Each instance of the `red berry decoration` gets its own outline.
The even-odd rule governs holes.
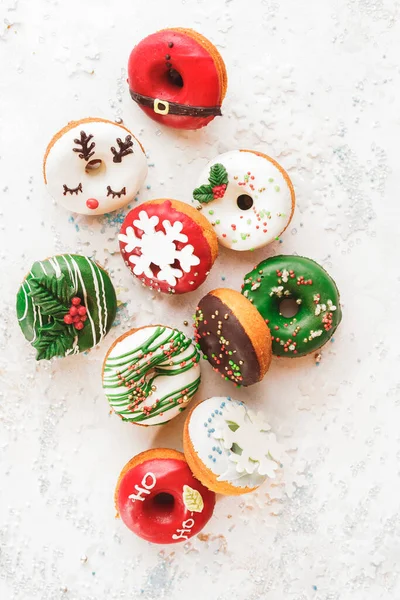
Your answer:
[[[67,314],[63,318],[64,322],[68,325],[73,325],[76,330],[82,330],[84,326],[84,322],[87,318],[87,308],[81,305],[81,298],[77,297],[73,297],[71,300],[71,305]]]
[[[208,180],[209,184],[202,185],[193,191],[193,198],[201,203],[208,203],[216,199],[222,198],[224,197],[228,182],[228,175],[224,165],[217,163],[211,166]]]
[[[212,188],[214,199],[221,198],[224,196],[226,188],[227,187],[226,184],[222,184]]]

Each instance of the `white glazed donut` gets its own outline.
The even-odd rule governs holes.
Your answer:
[[[287,173],[275,160],[259,152],[244,150],[236,150],[219,155],[206,166],[199,179],[198,186],[193,193],[194,203],[202,206],[204,214],[213,225],[219,241],[223,246],[240,251],[252,250],[266,245],[277,239],[290,223],[295,208],[295,195],[292,183]]]
[[[249,492],[257,488],[268,478],[274,478],[284,453],[269,425],[262,414],[249,409],[245,404],[229,397],[212,397],[200,403],[192,409],[185,423],[183,441],[185,457],[195,477],[207,487],[217,493],[235,495]]]
[[[99,215],[116,210],[132,201],[146,178],[148,168],[143,148],[131,132],[123,126],[106,120],[95,118],[89,118],[78,121],[71,122],[53,137],[46,150],[43,166],[44,178],[51,196],[69,210],[78,213],[90,215]]]
[[[128,331],[115,341],[106,355],[103,366],[103,387],[111,407],[124,421],[144,425],[157,425],[165,423],[183,411],[198,389],[200,382],[200,354],[192,340],[178,330],[163,325],[154,325]]]

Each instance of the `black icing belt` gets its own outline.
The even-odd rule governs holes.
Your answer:
[[[160,99],[156,99],[134,92],[130,89],[130,94],[133,100],[142,106],[152,108],[156,114],[169,114],[174,115],[198,117],[221,116],[221,106],[207,107],[199,107],[181,104]]]

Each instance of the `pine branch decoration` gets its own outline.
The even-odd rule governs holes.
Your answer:
[[[32,344],[37,351],[36,360],[40,360],[42,359],[49,360],[56,356],[64,356],[68,350],[72,349],[74,341],[74,336],[71,326],[67,326],[57,321],[55,321],[39,328],[37,339]]]
[[[204,184],[197,188],[193,192],[193,198],[199,202],[206,204],[224,196],[228,183],[228,175],[224,165],[217,163],[210,168],[210,173],[208,178],[209,182],[208,184]]]
[[[29,295],[32,299],[34,303],[40,310],[42,315],[47,316],[51,316],[55,319],[63,320],[64,315],[68,312],[70,305],[70,301],[75,292],[65,279],[64,274],[59,277],[48,277],[44,276],[36,279],[36,277],[29,279],[30,290]]]

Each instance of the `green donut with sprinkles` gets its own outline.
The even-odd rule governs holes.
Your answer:
[[[270,328],[272,336],[272,353],[277,356],[296,357],[304,356],[319,349],[332,337],[342,318],[339,293],[335,283],[328,273],[316,262],[308,258],[290,255],[267,258],[246,275],[242,292],[256,307]]]
[[[36,360],[38,360],[74,354],[90,349],[101,342],[110,329],[116,314],[117,302],[114,288],[106,271],[88,257],[72,254],[63,254],[41,261],[36,261],[17,292],[16,311],[19,324],[25,337],[37,351]]]

